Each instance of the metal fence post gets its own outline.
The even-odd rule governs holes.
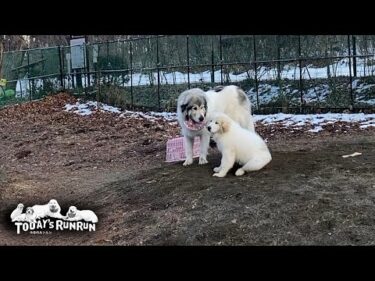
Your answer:
[[[23,98],[23,96],[22,83],[20,83],[21,99]],[[17,70],[17,77],[19,77],[19,74]]]
[[[134,108],[133,91],[133,59],[133,53],[132,42],[134,41],[130,41],[130,72],[130,85],[131,101],[131,105],[132,109]]]
[[[350,39],[350,35],[347,35],[348,54],[348,56],[349,64],[348,62],[349,70],[349,80],[350,86],[349,84],[350,93],[351,105],[353,108],[354,102],[352,82],[352,78],[351,63],[351,54]]]
[[[280,84],[281,76],[281,65],[280,61],[281,57],[280,42],[280,40],[279,35],[276,35],[276,39],[277,55],[277,77],[279,81]]]
[[[257,72],[257,60],[256,43],[256,38],[254,34],[253,36],[253,44],[254,62],[255,80],[256,97],[257,99],[257,110],[259,110],[260,109],[259,100],[258,81]]]
[[[31,102],[32,98],[32,89],[31,85],[32,85],[30,82],[30,63],[29,50],[27,50],[27,61],[28,67],[27,65],[28,72],[28,74],[27,78],[28,76],[29,90],[29,99]]]
[[[186,38],[187,54],[187,69],[188,73],[187,71],[188,79],[188,89],[190,89],[190,65],[189,50],[189,36],[188,34]]]
[[[219,46],[220,56],[220,61],[221,77],[221,86],[223,83],[223,61],[222,46],[222,37],[220,34],[219,41],[220,48]]]
[[[90,69],[89,52],[87,47],[87,43],[84,44],[85,49],[86,59],[86,63],[87,79],[87,83],[89,84],[85,85],[88,87],[86,88],[90,87],[91,82],[90,79]],[[86,35],[85,37],[87,37]]]
[[[215,80],[215,76],[214,59],[214,40],[215,36],[212,36],[211,45],[211,82],[214,86]]]
[[[64,75],[63,72],[63,62],[62,57],[61,46],[59,46],[58,49],[59,59],[59,63],[60,77],[60,81],[62,89],[65,90],[64,80],[63,75]]]
[[[122,41],[122,49],[121,47],[122,53],[122,69],[125,69],[125,58],[124,54],[125,56],[124,52],[125,54],[124,49],[125,41]],[[122,70],[121,74],[122,73],[121,75],[122,79],[122,84],[124,87],[124,73]]]
[[[157,36],[156,40],[156,44],[157,60],[157,89],[158,103],[158,107],[159,111],[161,110],[160,101],[160,70],[159,51],[159,39]]]
[[[106,44],[106,62],[105,69],[109,70],[110,68],[109,69],[110,64],[109,57],[109,42],[107,39]],[[109,82],[109,72],[106,72],[105,79],[106,82]]]
[[[108,66],[109,60],[109,42],[107,39],[106,44],[106,57],[107,59],[106,63]]]
[[[356,54],[357,56],[356,47],[356,36],[354,35],[352,35],[352,44],[353,48],[352,46],[353,54],[353,76],[356,77],[357,77],[357,65]]]
[[[302,67],[301,50],[301,37],[302,36],[298,35],[298,53],[299,59],[298,57],[299,65],[299,81],[300,99],[300,113],[302,113],[303,109],[303,97],[302,80]]]

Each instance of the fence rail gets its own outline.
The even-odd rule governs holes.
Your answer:
[[[342,36],[263,36],[259,35],[229,36],[193,36],[189,35],[167,36],[161,35],[144,38],[129,39],[90,44],[84,44],[81,48],[83,61],[79,68],[74,67],[75,56],[80,45],[31,49],[4,53],[2,69],[3,78],[7,79],[7,87],[0,89],[0,105],[19,101],[39,98],[47,94],[63,90],[69,90],[89,96],[93,93],[98,93],[95,98],[121,107],[160,110],[174,110],[176,98],[181,91],[193,87],[208,89],[216,85],[234,84],[243,88],[250,97],[255,111],[262,112],[266,110],[288,112],[292,111],[309,112],[320,108],[336,110],[374,110],[375,102],[375,36],[352,35]]]

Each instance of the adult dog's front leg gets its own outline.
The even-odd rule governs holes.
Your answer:
[[[200,165],[209,163],[208,162],[207,159],[207,155],[209,146],[210,138],[209,134],[202,134],[200,138],[200,152],[199,163]]]
[[[185,135],[184,140],[185,154],[186,158],[185,163],[184,161],[183,166],[191,165],[193,162],[193,150],[194,138],[193,138],[186,136]]]
[[[233,167],[235,160],[235,153],[231,151],[230,151],[223,152],[223,153],[221,161],[220,170],[217,172],[213,174],[213,176],[220,177],[225,177],[228,171]]]

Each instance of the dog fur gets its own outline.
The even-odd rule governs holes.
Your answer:
[[[55,199],[51,199],[48,204],[42,205],[34,205],[32,208],[34,211],[35,216],[37,219],[46,217],[47,216],[51,217],[56,218],[62,219],[63,217],[61,214],[61,208],[57,201]]]
[[[17,217],[22,214],[24,206],[21,202],[20,204],[18,204],[16,209],[14,210],[13,211],[10,216],[12,221],[14,221],[16,217]]]
[[[200,149],[199,164],[204,164],[208,163],[207,159],[207,155],[210,142],[210,134],[205,126],[210,115],[215,112],[221,112],[226,114],[232,118],[236,122],[237,122],[244,128],[251,131],[255,131],[254,124],[251,114],[251,103],[243,90],[236,86],[220,86],[206,92],[198,88],[191,89],[187,90],[180,94],[177,103],[177,109],[178,121],[181,127],[182,133],[184,137],[184,143],[186,159],[183,165],[186,166],[193,163],[193,151],[194,137],[200,136]]]
[[[27,221],[25,222],[35,223],[36,221],[36,217],[34,213],[34,211],[31,207],[27,207],[26,212],[27,213],[20,214],[12,220],[12,222],[19,221],[23,221],[21,222]]]
[[[87,222],[91,222],[96,223],[98,222],[98,219],[94,212],[90,210],[79,210],[74,206],[70,206],[70,207],[66,215],[65,219],[69,221],[76,221],[83,220]]]
[[[236,176],[240,176],[247,172],[260,170],[269,163],[272,159],[269,149],[264,141],[256,132],[244,129],[227,115],[222,113],[217,113],[212,115],[210,121],[207,126],[207,130],[212,134],[213,138],[216,142],[219,150],[222,154],[221,163],[219,167],[215,167],[213,176],[220,177],[225,177],[227,173],[233,166],[235,162],[239,163],[242,167],[238,169],[235,173]]]

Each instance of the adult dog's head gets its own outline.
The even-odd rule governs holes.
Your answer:
[[[61,211],[61,209],[58,203],[55,199],[53,199],[49,201],[48,205],[50,212],[55,213],[57,213]]]
[[[231,124],[231,120],[227,115],[220,113],[221,114],[217,113],[218,114],[213,114],[210,119],[210,120],[207,125],[207,130],[212,134],[221,134],[226,133],[229,129]]]
[[[183,92],[180,96],[179,106],[182,113],[185,121],[191,122],[194,124],[200,124],[205,122],[207,111],[207,103],[205,95],[202,90],[198,88],[194,88]]]

